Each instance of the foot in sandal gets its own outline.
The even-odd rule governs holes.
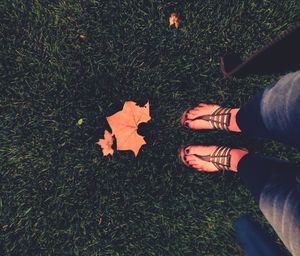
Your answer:
[[[248,154],[248,150],[244,149],[234,149],[222,146],[202,146],[188,146],[182,149],[180,152],[181,159],[184,164],[199,171],[212,172],[223,170],[230,170],[237,173],[237,167],[239,162],[242,157]]]
[[[186,127],[191,129],[202,130],[216,129],[230,131],[239,132],[241,131],[236,122],[236,116],[240,108],[224,108],[214,104],[210,104],[200,103],[197,107],[186,110],[183,114],[181,120],[181,124]]]

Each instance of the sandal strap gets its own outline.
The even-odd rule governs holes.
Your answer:
[[[214,165],[219,171],[224,170],[230,170],[231,164],[230,166],[231,157],[230,152],[231,148],[223,146],[219,146],[221,147],[217,147],[215,151],[210,155],[207,155],[203,156],[195,154],[195,156],[199,158],[204,161],[209,162],[214,164]]]
[[[231,108],[227,108],[219,107],[213,113],[209,115],[205,115],[198,117],[192,120],[203,120],[207,121],[211,124],[214,129],[223,130],[229,131],[229,128],[231,115],[230,110],[231,112]]]

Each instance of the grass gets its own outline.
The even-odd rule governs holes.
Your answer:
[[[95,1],[26,1],[14,0],[1,2],[1,29],[0,164],[0,255],[164,255],[242,255],[236,241],[232,224],[235,219],[244,214],[250,214],[272,232],[252,198],[240,182],[238,176],[227,172],[214,174],[198,173],[183,166],[177,159],[178,148],[188,144],[224,144],[230,146],[247,146],[252,150],[294,161],[300,160],[299,152],[275,142],[253,140],[242,135],[219,132],[195,132],[179,127],[178,122],[180,115],[186,108],[202,101],[219,103],[225,106],[241,106],[256,92],[279,77],[273,76],[224,80],[219,69],[219,57],[230,47],[246,58],[300,18],[300,10],[296,0],[278,1],[159,1]],[[136,159],[131,152],[118,152],[112,157],[103,157],[96,143],[107,127],[105,117],[119,110],[127,99],[142,103],[150,99],[152,120],[145,132],[147,142]],[[168,15],[174,11],[180,14],[181,25],[178,30],[168,26]],[[82,117],[84,121],[81,126],[75,125]],[[81,34],[86,35],[86,40],[78,39]]]

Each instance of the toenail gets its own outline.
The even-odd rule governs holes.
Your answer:
[[[189,154],[189,149],[185,149],[185,153],[188,154]]]
[[[189,124],[190,123],[186,122],[184,123],[185,127],[189,128]]]

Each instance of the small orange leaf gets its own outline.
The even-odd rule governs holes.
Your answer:
[[[171,14],[169,18],[169,24],[170,26],[175,25],[176,29],[180,28],[179,27],[179,22],[178,15],[175,13],[171,13]]]
[[[104,139],[99,139],[99,141],[95,144],[98,144],[102,149],[103,155],[106,156],[110,154],[111,155],[113,155],[114,151],[112,148],[113,142],[113,137],[114,135],[110,133],[106,130],[105,129],[104,135]]]
[[[82,41],[86,40],[87,37],[86,36],[81,34],[79,37],[80,40]]]

